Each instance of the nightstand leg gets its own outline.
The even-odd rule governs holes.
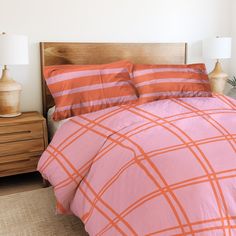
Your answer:
[[[45,188],[50,186],[50,185],[49,181],[43,178],[43,187]]]

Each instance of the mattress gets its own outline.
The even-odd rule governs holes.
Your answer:
[[[51,140],[52,138],[55,134],[59,127],[63,124],[70,119],[70,118],[58,121],[54,121],[53,118],[53,114],[55,110],[55,106],[53,107],[48,110],[47,117],[48,127],[49,139]]]

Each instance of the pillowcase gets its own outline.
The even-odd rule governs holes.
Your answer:
[[[113,106],[123,104],[134,102],[138,99],[135,88],[132,83],[131,76],[133,64],[128,61],[115,62],[115,63],[99,65],[66,65],[48,66],[44,68],[44,77],[48,87],[54,99],[56,108],[52,118],[55,120],[61,120],[73,116],[96,111]]]
[[[133,76],[133,80],[137,90],[140,96],[140,102],[147,102],[162,99],[182,97],[211,97],[212,95],[209,81],[205,65],[203,64],[177,65],[143,65],[134,65]]]

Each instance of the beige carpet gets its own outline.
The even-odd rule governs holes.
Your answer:
[[[69,216],[55,215],[55,200],[51,188],[40,189],[31,191],[13,194],[0,197],[0,236],[54,236],[83,236],[87,235],[81,222],[78,218],[73,216]]]

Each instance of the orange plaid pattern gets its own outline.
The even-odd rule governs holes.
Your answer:
[[[55,193],[58,203],[58,211],[62,213],[74,213],[84,221],[86,229],[90,235],[194,235],[198,236],[229,235],[236,236],[236,124],[236,101],[216,94],[214,98],[188,98],[164,100],[140,105],[123,105],[73,118],[62,126],[40,160],[38,167],[43,176],[49,180],[54,187]]]

